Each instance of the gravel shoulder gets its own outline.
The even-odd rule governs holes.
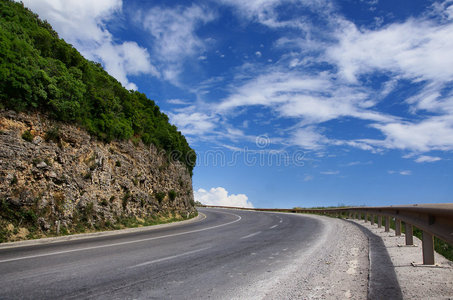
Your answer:
[[[293,263],[285,268],[275,271],[272,281],[256,279],[255,284],[248,287],[246,291],[238,291],[237,299],[367,299],[369,266],[368,253],[368,240],[364,233],[356,226],[344,221],[321,216],[315,216],[303,215],[323,222],[323,230],[319,235],[319,239],[310,247],[311,251],[301,251],[295,255]]]
[[[421,264],[422,258],[421,241],[414,236],[415,247],[399,247],[405,244],[404,234],[396,238],[394,231],[387,232],[382,228],[357,220],[343,220],[321,216],[309,216],[322,222],[324,226],[323,232],[319,233],[319,238],[309,253],[301,251],[296,257],[293,264],[275,273],[274,280],[265,282],[257,279],[254,285],[248,287],[248,292],[241,291],[237,298],[270,299],[453,299],[453,263],[436,252],[435,256],[437,267],[413,266],[412,263]]]
[[[363,232],[372,240],[381,240],[385,248],[381,250],[388,252],[384,255],[390,259],[398,284],[403,299],[453,299],[453,263],[438,253],[435,253],[435,261],[438,266],[413,266],[412,263],[418,264],[422,264],[422,251],[421,240],[414,236],[414,243],[417,247],[407,246],[400,246],[405,244],[405,236],[395,236],[394,230],[390,229],[390,232],[385,232],[384,228],[378,228],[376,224],[372,226],[369,221],[366,223],[362,220],[352,220],[348,222],[354,223],[363,228]],[[370,299],[390,299],[381,294],[387,292],[384,290],[376,291],[379,287],[379,281],[370,277]],[[379,264],[374,264],[372,259],[372,270],[371,275],[373,275],[373,270],[377,270],[375,273],[385,274],[387,266]],[[374,247],[370,247],[371,255]]]

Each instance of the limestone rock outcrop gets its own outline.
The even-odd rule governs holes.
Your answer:
[[[28,114],[2,110],[0,114],[0,200],[6,208],[30,215],[38,230],[44,233],[58,226],[70,232],[78,226],[87,226],[95,228],[118,223],[122,219],[132,217],[138,218],[151,217],[170,213],[187,218],[195,213],[191,176],[185,165],[177,161],[170,160],[166,154],[157,150],[153,145],[147,147],[140,141],[115,141],[108,143],[100,141],[75,125],[54,121],[41,114]],[[4,219],[2,226],[11,226]]]

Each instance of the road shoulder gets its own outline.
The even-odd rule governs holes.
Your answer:
[[[199,213],[196,217],[186,220],[169,223],[148,226],[131,228],[116,230],[87,233],[77,234],[64,236],[44,238],[31,240],[27,240],[14,242],[0,243],[0,249],[8,249],[12,248],[29,246],[49,244],[68,241],[94,238],[107,236],[111,236],[125,234],[129,233],[151,231],[164,228],[170,227],[179,226],[183,224],[188,224],[200,221],[206,218],[206,217],[203,213]]]
[[[324,229],[320,234],[318,241],[310,253],[301,252],[295,259],[293,265],[287,270],[287,274],[266,294],[266,299],[367,299],[368,274],[369,270],[368,251],[368,239],[357,226],[338,219],[312,215],[300,215],[305,217],[312,218],[322,222]]]
[[[384,227],[378,228],[376,224],[372,226],[369,221],[366,223],[362,220],[350,220],[366,230],[362,230],[370,239],[370,253],[376,253],[375,256],[379,256],[378,252],[388,252],[385,255],[389,258],[403,299],[453,299],[453,263],[437,253],[435,253],[435,262],[440,266],[413,266],[412,263],[418,264],[422,264],[422,255],[421,240],[414,236],[414,243],[417,247],[409,246],[405,246],[405,236],[395,236],[394,230],[390,229],[390,232],[385,232]],[[375,261],[372,260],[372,268],[371,274],[375,273],[377,277],[370,283],[370,299],[389,299],[379,285],[382,281],[388,266],[386,261],[383,265],[379,263],[379,257],[375,257]],[[379,248],[373,247],[374,242]]]

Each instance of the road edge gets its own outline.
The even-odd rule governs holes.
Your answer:
[[[62,242],[87,239],[99,237],[119,235],[129,233],[138,232],[153,231],[158,229],[170,227],[202,221],[206,218],[206,215],[200,212],[199,211],[198,216],[193,218],[186,220],[162,224],[141,227],[127,228],[118,230],[104,231],[88,233],[83,233],[71,235],[45,238],[12,242],[0,243],[0,249],[9,249],[13,248],[39,245],[43,245],[55,243]]]

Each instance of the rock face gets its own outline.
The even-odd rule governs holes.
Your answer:
[[[169,161],[165,153],[161,153],[153,146],[146,146],[140,142],[127,141],[104,143],[91,136],[85,131],[73,125],[57,122],[39,114],[31,115],[9,111],[0,111],[0,200],[5,208],[20,211],[22,215],[30,215],[38,230],[43,233],[60,227],[70,232],[78,226],[86,226],[94,228],[110,226],[125,218],[147,218],[172,213],[179,216],[187,217],[195,212],[191,177],[186,167],[179,162]],[[3,226],[9,226],[8,222],[3,222]]]

